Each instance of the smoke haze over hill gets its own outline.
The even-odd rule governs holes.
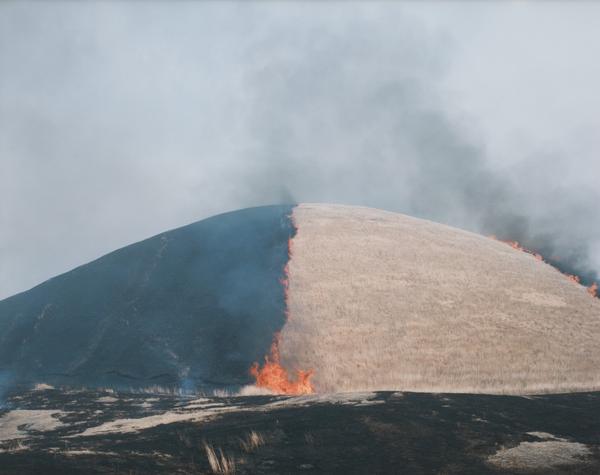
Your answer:
[[[179,225],[226,210],[282,202],[334,202],[372,206],[422,217],[521,242],[591,281],[600,273],[599,187],[600,99],[595,91],[600,78],[600,43],[599,4],[532,4],[446,5],[353,4],[350,9],[341,4],[143,3],[6,3],[0,5],[0,280],[0,299],[116,248]]]

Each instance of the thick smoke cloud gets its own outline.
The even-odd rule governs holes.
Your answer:
[[[537,5],[516,13],[530,20],[515,25],[509,5],[481,8],[382,4],[345,6],[328,4],[101,3],[71,4],[0,4],[0,207],[0,298],[17,292],[113,249],[176,226],[231,209],[282,202],[321,201],[366,205],[402,212],[521,242],[559,260],[564,268],[594,280],[600,268],[600,223],[598,212],[600,166],[593,159],[595,126],[570,141],[555,140],[556,128],[535,101],[545,86],[565,108],[569,97],[593,92],[594,77],[577,84],[577,94],[549,68],[549,86],[534,83],[538,73],[523,66],[525,77],[512,89],[526,95],[508,94],[496,85],[511,82],[501,74],[524,58],[520,51],[532,48],[540,65],[587,64],[597,51],[600,38],[574,32],[600,30],[584,22],[592,15],[581,6],[567,12]],[[501,145],[497,131],[515,122],[533,135],[527,146]],[[494,38],[526,30],[535,23],[539,43],[497,45]],[[591,111],[581,109],[581,122],[587,126]],[[549,41],[556,36],[564,51],[557,51]],[[505,107],[489,108],[490,95]],[[497,83],[477,81],[490,72]],[[476,28],[483,21],[496,36]],[[556,63],[543,57],[556,53]]]

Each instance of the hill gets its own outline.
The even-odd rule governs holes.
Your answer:
[[[32,289],[0,302],[0,373],[4,372],[5,379],[39,381],[70,385],[146,387],[157,383],[192,388],[222,387],[250,383],[249,366],[268,352],[273,334],[284,324],[284,291],[279,282],[288,259],[287,245],[293,229],[289,221],[291,206],[269,206],[223,214],[170,231],[121,249],[52,279]]]

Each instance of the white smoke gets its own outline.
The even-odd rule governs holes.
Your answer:
[[[600,42],[596,4],[552,5],[373,4],[265,3],[66,3],[39,4],[4,2],[0,7],[0,293],[4,297],[119,247],[173,227],[226,210],[276,202],[323,201],[368,205],[411,214],[516,240],[562,259],[574,271],[594,279],[600,269],[599,164],[596,84],[600,81],[600,63],[589,60],[598,56]]]

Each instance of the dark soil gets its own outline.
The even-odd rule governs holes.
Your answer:
[[[42,433],[31,432],[22,442],[26,448],[18,451],[0,453],[0,474],[179,473],[212,473],[203,444],[209,444],[236,462],[236,474],[324,473],[329,474],[486,474],[509,473],[600,474],[600,393],[588,393],[526,397],[475,395],[404,393],[378,392],[366,402],[354,401],[339,403],[314,400],[302,405],[271,407],[272,403],[285,398],[267,396],[218,398],[208,398],[203,404],[225,404],[240,408],[202,421],[186,421],[156,426],[136,433],[114,433],[83,437],[77,435],[87,428],[118,419],[147,417],[170,411],[189,411],[190,398],[177,396],[80,391],[45,390],[20,392],[9,396],[0,416],[14,409],[56,409],[66,412],[59,419],[65,424],[56,430]],[[541,469],[505,469],[490,465],[486,459],[501,449],[541,440],[527,432],[546,432],[567,441],[586,444],[591,454],[580,463]],[[240,441],[252,431],[260,434],[265,443],[251,450],[244,450]],[[17,447],[14,441],[4,441],[0,445],[5,450]],[[118,401],[99,403],[99,397],[115,397]]]

